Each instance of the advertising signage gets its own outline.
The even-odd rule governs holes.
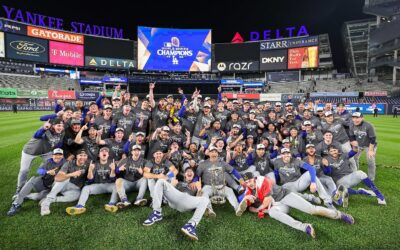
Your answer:
[[[51,99],[67,99],[72,100],[76,99],[76,93],[75,91],[63,90],[48,90],[48,98]]]
[[[304,37],[289,39],[275,40],[265,41],[261,41],[260,44],[260,50],[271,50],[278,49],[293,48],[302,47],[317,46],[318,44],[318,36],[307,36],[309,37]]]
[[[250,42],[248,43],[223,44],[215,44],[214,49],[214,54],[215,62],[250,61],[259,61],[260,54],[259,43],[257,42]]]
[[[28,26],[27,31],[27,35],[29,36],[51,40],[65,42],[71,43],[82,44],[84,43],[84,36],[82,35],[70,33],[63,32],[55,30],[51,30],[38,27],[30,26]]]
[[[231,62],[217,62],[213,64],[214,70],[217,70],[221,72],[246,72],[259,71],[259,62],[257,61],[235,61]]]
[[[7,58],[39,62],[48,63],[48,41],[41,39],[7,33],[6,36],[6,56]]]
[[[18,34],[25,35],[27,34],[27,26],[24,24],[20,24],[22,23],[15,22],[2,18],[0,18],[0,30],[5,32]]]
[[[283,70],[287,69],[287,64],[288,60],[287,55],[287,50],[285,49],[283,50],[282,50],[261,51],[260,56],[260,69],[261,71],[266,70]]]
[[[102,57],[97,57],[85,56],[85,66],[100,68],[121,69],[131,69],[135,68],[135,62],[134,60],[124,59],[106,58]]]
[[[210,29],[175,29],[146,27],[138,27],[138,70],[154,70],[177,71],[204,72],[210,71],[211,67],[211,35],[212,33]]]
[[[50,60],[50,63],[59,64],[78,66],[83,66],[84,64],[84,55],[83,46],[81,45],[70,44],[58,42],[50,41],[50,52],[49,56]]]
[[[85,43],[84,47],[86,56],[96,57],[113,58],[124,59],[135,60],[134,46],[134,42],[129,40],[120,40],[112,39],[97,37],[89,36],[85,36]]]
[[[14,88],[0,88],[0,98],[17,98],[17,90]]]
[[[288,50],[288,69],[296,69],[313,68],[317,68],[319,64],[318,47],[319,46],[312,46],[314,47],[297,48],[293,48]]]
[[[272,82],[296,82],[300,81],[300,75],[299,71],[295,70],[297,71],[291,71],[273,72],[268,72],[267,75],[267,80],[269,83]]]

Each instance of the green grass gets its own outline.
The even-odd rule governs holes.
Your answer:
[[[218,216],[214,219],[204,218],[198,227],[199,242],[191,242],[180,232],[180,228],[190,218],[192,213],[183,213],[164,207],[164,220],[148,228],[141,225],[151,211],[149,207],[139,208],[132,208],[113,214],[106,212],[102,207],[109,200],[109,195],[91,196],[87,204],[87,213],[77,217],[68,216],[65,212],[65,208],[75,203],[57,203],[51,206],[51,215],[41,218],[38,202],[29,201],[25,202],[20,212],[15,216],[10,218],[6,216],[15,188],[19,167],[20,155],[22,147],[41,124],[37,119],[41,112],[21,112],[17,114],[7,113],[0,113],[0,136],[1,140],[0,155],[0,249],[36,249],[41,248],[106,249],[113,248],[136,249],[140,248],[163,249],[189,248],[236,249],[299,248],[358,249],[362,248],[371,249],[395,249],[400,247],[400,185],[400,137],[398,133],[400,119],[394,119],[388,116],[380,116],[379,118],[365,117],[375,125],[378,134],[377,179],[376,184],[386,196],[387,206],[378,206],[376,199],[367,197],[354,196],[350,197],[350,207],[342,210],[352,214],[357,222],[352,227],[339,221],[316,217],[292,210],[291,215],[299,220],[313,224],[317,233],[317,239],[313,240],[303,233],[288,227],[268,217],[261,220],[254,214],[246,213],[238,219],[229,205],[213,206]],[[32,175],[41,161],[36,160],[32,171]],[[365,155],[362,159],[362,169],[366,170]],[[131,199],[137,194],[130,194]]]

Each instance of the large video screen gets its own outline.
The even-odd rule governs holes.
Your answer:
[[[288,50],[288,69],[296,69],[313,68],[317,68],[319,65],[319,63],[318,46],[314,46],[310,47],[294,48]]]
[[[146,27],[138,26],[138,70],[151,70],[204,72],[210,71],[211,67],[211,35],[212,33],[210,29],[174,29],[162,28]]]
[[[133,60],[135,59],[134,46],[134,42],[130,40],[124,40],[105,38],[90,36],[85,36],[85,41],[84,48],[86,56],[97,57],[109,58],[120,59],[126,59]]]

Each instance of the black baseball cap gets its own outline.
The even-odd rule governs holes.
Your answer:
[[[247,181],[254,178],[254,176],[252,172],[246,172],[243,176],[243,180],[246,181]]]
[[[77,151],[76,154],[77,155],[84,154],[88,155],[87,151],[85,149],[81,149]]]
[[[51,123],[52,125],[63,124],[63,120],[60,118],[56,118],[52,120]]]

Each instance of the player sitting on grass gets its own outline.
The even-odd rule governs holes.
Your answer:
[[[347,207],[348,203],[349,195],[354,194],[359,194],[373,196],[377,196],[378,204],[382,205],[386,205],[385,198],[375,185],[373,181],[369,178],[366,173],[360,170],[354,171],[353,170],[349,161],[349,158],[351,158],[357,154],[357,149],[355,148],[348,153],[349,154],[344,153],[340,154],[338,146],[333,145],[328,146],[329,155],[322,160],[322,164],[324,165],[324,173],[330,175],[336,183],[338,187],[338,192],[335,194],[334,199],[338,204],[342,203],[343,207]],[[362,182],[372,190],[367,190],[360,187],[357,191],[351,188],[361,182]]]
[[[153,193],[153,211],[143,223],[144,226],[148,226],[152,225],[156,222],[162,220],[162,213],[161,204],[164,198],[168,203],[170,207],[181,212],[189,211],[195,209],[194,215],[181,229],[181,231],[193,240],[199,240],[196,231],[196,227],[199,223],[206,209],[210,199],[206,197],[195,196],[198,191],[201,190],[201,186],[200,182],[196,182],[196,188],[194,189],[190,188],[189,186],[192,181],[194,176],[193,168],[189,167],[185,169],[184,176],[184,181],[179,182],[174,178],[170,182],[164,179],[159,179],[155,185]]]
[[[115,184],[114,184],[116,176],[115,171],[115,160],[111,160],[109,156],[109,148],[105,147],[100,149],[99,156],[100,160],[96,163],[91,162],[88,169],[87,179],[88,185],[84,186],[81,192],[77,206],[67,208],[66,211],[69,215],[78,215],[84,213],[86,210],[85,205],[89,195],[109,193],[112,193],[115,188]]]
[[[236,214],[239,216],[249,207],[249,212],[258,213],[259,217],[263,218],[265,213],[267,213],[273,218],[295,229],[305,232],[313,238],[317,237],[315,231],[311,224],[300,222],[288,215],[291,207],[311,215],[317,215],[332,219],[341,220],[348,224],[354,224],[354,220],[352,216],[339,211],[319,206],[315,206],[308,202],[295,192],[293,192],[283,187],[277,186],[273,180],[262,176],[254,177],[252,173],[245,173],[244,178],[247,188],[247,189],[243,198],[239,206],[240,212]]]
[[[135,144],[132,148],[131,156],[120,161],[116,169],[116,173],[121,177],[116,180],[115,185],[116,188],[113,190],[109,204],[104,205],[106,210],[112,212],[116,212],[120,208],[124,208],[130,206],[131,204],[128,200],[126,193],[128,191],[135,190],[139,192],[135,201],[133,205],[139,206],[143,206],[147,204],[147,200],[143,198],[147,189],[147,179],[143,177],[143,169],[145,165],[146,161],[141,155],[141,146]],[[118,195],[121,201],[117,203]]]

